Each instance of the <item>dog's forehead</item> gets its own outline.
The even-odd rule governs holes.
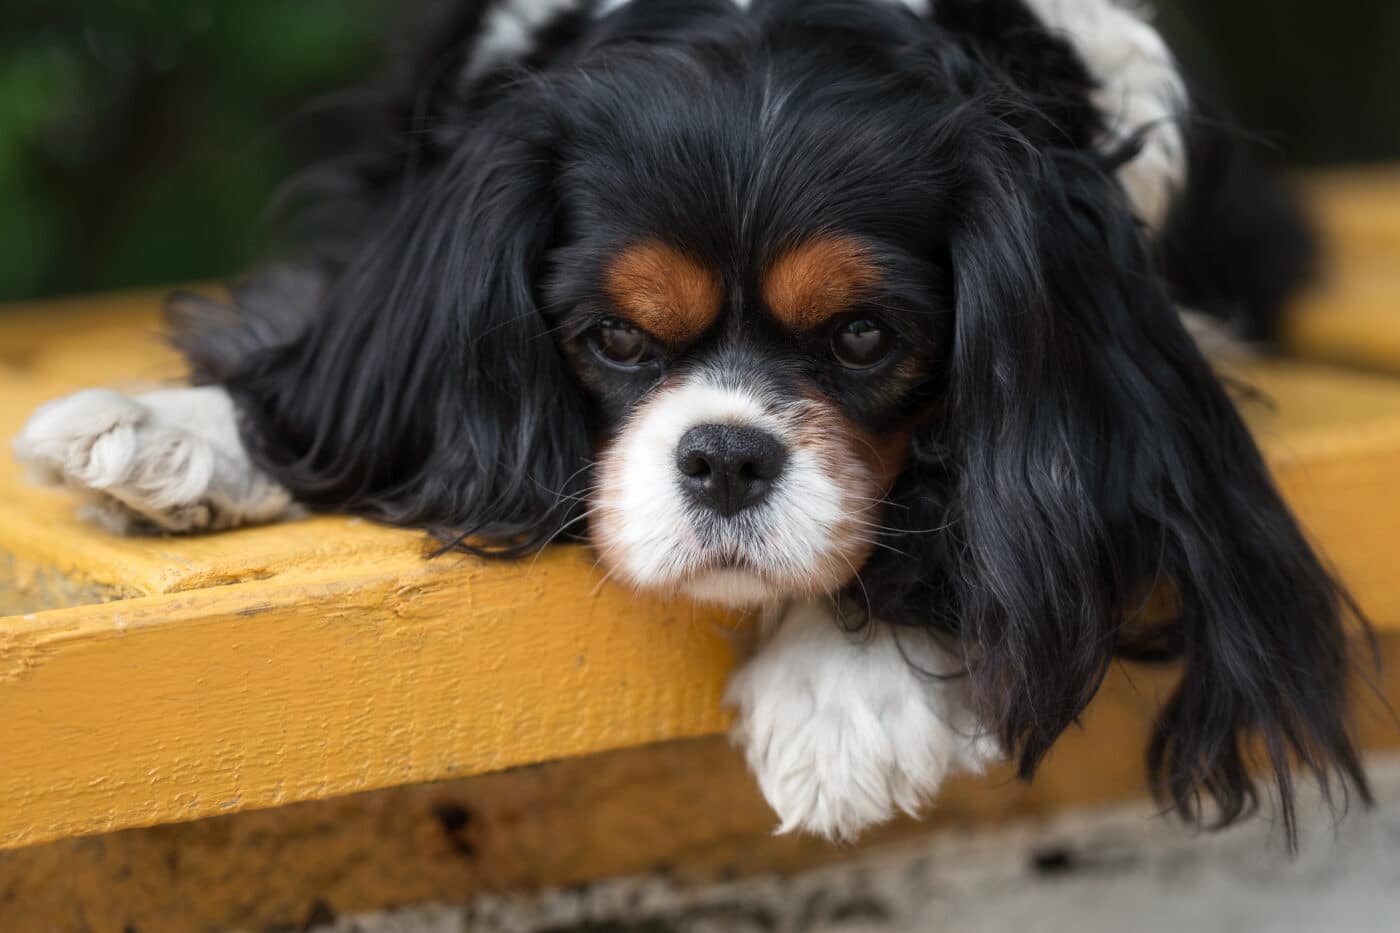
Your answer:
[[[792,108],[772,135],[747,134],[752,114],[693,110],[662,121],[651,119],[658,95],[625,101],[617,117],[623,128],[608,134],[581,120],[560,142],[568,156],[554,187],[559,219],[555,270],[566,269],[565,281],[600,292],[611,307],[665,343],[686,344],[736,313],[750,319],[755,315],[789,333],[810,333],[892,287],[907,293],[910,281],[924,282],[948,209],[941,180],[917,169],[936,157],[900,129],[899,114],[869,114],[861,133],[835,139],[823,136],[828,116],[817,108]]]
[[[755,256],[771,262],[778,247],[800,244],[817,231],[853,231],[881,241],[906,244],[924,237],[950,208],[946,190],[972,147],[968,136],[939,132],[945,115],[966,112],[965,91],[935,70],[911,66],[900,42],[911,14],[892,0],[844,0],[813,7],[813,21],[799,17],[800,4],[777,0],[737,15],[728,0],[715,0],[695,7],[657,3],[672,31],[658,39],[639,25],[603,30],[541,84],[548,91],[527,100],[548,114],[555,195],[567,241],[581,235],[600,241],[621,229],[680,241],[714,265]],[[631,0],[643,25],[652,19],[640,15],[647,0]],[[616,31],[632,37],[615,43],[606,37]],[[854,8],[873,15],[846,16]]]

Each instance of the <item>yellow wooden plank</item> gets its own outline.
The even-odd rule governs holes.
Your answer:
[[[731,661],[721,619],[683,604],[664,605],[600,583],[589,555],[576,548],[559,548],[532,562],[496,564],[454,557],[425,563],[422,536],[334,517],[202,538],[119,539],[77,522],[67,497],[27,488],[8,458],[0,458],[0,553],[15,567],[16,587],[57,577],[74,587],[53,589],[57,608],[0,620],[0,721],[6,724],[0,790],[0,847],[312,799],[719,731],[725,724],[718,697]],[[1250,406],[1259,432],[1305,522],[1381,625],[1400,629],[1400,581],[1390,555],[1400,535],[1400,506],[1391,489],[1400,469],[1400,383],[1308,367],[1261,365],[1249,374],[1278,401],[1277,411]],[[0,321],[0,433],[11,435],[38,401],[98,382],[123,384],[174,375],[179,367],[155,339],[153,300],[137,296],[103,317],[102,301],[29,309],[14,327]]]
[[[1378,269],[1359,271],[1342,281],[1329,284],[1303,297],[1286,320],[1284,339],[1289,348],[1301,356],[1379,371],[1400,374],[1400,249],[1393,258],[1397,267],[1394,271]]]
[[[244,529],[227,536],[174,538],[121,538],[100,534],[77,520],[70,496],[27,486],[13,457],[0,456],[0,551],[19,563],[16,572],[27,576],[50,569],[112,596],[151,595],[276,576],[288,568],[303,570],[423,553],[423,536],[342,519],[321,519],[269,528]],[[97,384],[132,389],[175,381],[184,372],[181,362],[162,342],[159,319],[160,292],[140,292],[85,300],[70,299],[6,309],[0,327],[0,439],[12,438],[35,407],[48,399]]]
[[[1309,174],[1300,180],[1304,194],[1314,206],[1329,232],[1346,238],[1345,245],[1349,247],[1367,243],[1393,248],[1400,247],[1400,228],[1397,224],[1397,213],[1400,209],[1400,164],[1382,163],[1367,167],[1353,167]]]
[[[465,901],[483,892],[565,886],[621,875],[662,871],[679,883],[708,882],[761,873],[786,872],[854,856],[855,850],[799,835],[773,836],[773,819],[737,751],[717,736],[593,755],[463,780],[407,786],[282,807],[0,852],[0,929],[8,933],[187,933],[192,930],[299,929],[313,914],[349,914],[414,903]],[[1010,821],[1046,819],[1066,809],[1141,798],[1145,784],[1141,757],[1158,700],[1173,678],[1160,668],[1114,670],[1080,729],[1067,733],[1032,785],[1016,781],[1007,772],[950,782],[921,823],[904,820],[865,836],[858,851],[866,851],[932,832],[977,829]],[[1370,747],[1394,746],[1400,738],[1393,721],[1363,694],[1357,719],[1360,739]],[[1400,633],[1384,638],[1384,694],[1400,700]]]
[[[1287,315],[1283,337],[1286,347],[1300,356],[1400,374],[1400,166],[1383,166],[1365,170],[1356,169],[1313,175],[1305,180],[1303,191],[1323,230],[1326,256],[1324,274],[1319,284]]]
[[[1340,574],[1378,627],[1400,631],[1400,500],[1395,493],[1400,464],[1400,380],[1309,365],[1261,362],[1242,369],[1240,374],[1264,396],[1241,405],[1255,435],[1269,459],[1279,485],[1317,547]]]
[[[725,725],[719,701],[730,650],[714,619],[685,604],[667,605],[596,585],[587,553],[573,547],[513,565],[458,558],[426,564],[414,554],[341,570],[300,571],[261,581],[47,612],[0,622],[0,722],[5,723],[4,766],[0,774],[0,847],[324,797],[366,789],[485,772],[555,758],[719,731]]]

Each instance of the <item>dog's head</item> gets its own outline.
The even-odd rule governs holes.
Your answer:
[[[612,577],[640,587],[744,606],[813,595],[839,597],[885,621],[934,627],[959,637],[982,717],[1029,772],[1091,699],[1115,655],[1185,654],[1187,679],[1161,719],[1152,762],[1161,791],[1188,812],[1204,789],[1231,819],[1253,800],[1245,740],[1258,729],[1285,790],[1291,753],[1323,773],[1358,771],[1339,716],[1345,656],[1336,589],[1301,537],[1223,389],[1181,325],[1151,255],[1149,239],[1114,171],[1133,151],[1105,154],[1089,76],[1071,49],[1010,2],[991,23],[950,2],[936,19],[870,0],[654,3],[560,16],[523,60],[493,67],[472,38],[476,64],[442,56],[418,89],[392,160],[357,178],[361,210],[321,261],[311,312],[290,316],[277,298],[245,291],[243,337],[184,340],[197,364],[239,398],[262,461],[305,503],[432,527],[459,543],[519,554],[569,532],[588,535]],[[1138,623],[1148,594],[1171,590],[1173,619],[1159,628]]]
[[[1098,229],[1065,252],[1076,291],[1112,293],[1144,268],[1127,202],[1089,146],[1097,126],[1091,108],[1062,103],[1054,121],[952,32],[924,25],[898,4],[836,3],[745,12],[725,1],[666,18],[638,3],[592,26],[556,67],[527,77],[479,114],[466,136],[483,149],[447,173],[463,184],[515,181],[519,202],[500,214],[501,229],[478,228],[489,251],[515,239],[519,305],[492,311],[541,326],[557,350],[558,370],[547,383],[580,392],[589,448],[564,468],[581,472],[565,494],[582,497],[590,536],[613,577],[642,587],[743,606],[852,588],[875,551],[906,548],[887,539],[946,525],[946,515],[917,530],[893,513],[915,508],[891,493],[902,472],[925,472],[910,453],[989,426],[991,387],[957,381],[992,377],[959,353],[1038,359],[1055,352],[1044,261],[1066,235],[1053,229],[1075,199]],[[1060,49],[1069,90],[1088,87],[1067,49]],[[559,397],[541,396],[536,403],[552,411]],[[1159,292],[1154,312],[1172,316]],[[563,476],[538,484],[546,496]],[[1123,256],[1103,257],[1105,240]]]

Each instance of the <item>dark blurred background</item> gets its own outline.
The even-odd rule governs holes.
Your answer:
[[[0,19],[0,300],[193,280],[230,274],[258,253],[258,218],[278,184],[310,158],[316,136],[315,102],[376,72],[421,0],[6,0]],[[1160,22],[1195,78],[1241,124],[1257,131],[1291,164],[1302,167],[1400,158],[1400,0],[1160,0]]]

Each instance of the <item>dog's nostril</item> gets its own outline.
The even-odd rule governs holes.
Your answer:
[[[682,457],[680,468],[682,473],[688,477],[700,479],[707,477],[712,471],[710,464],[703,454],[693,449]]]
[[[762,454],[744,460],[740,466],[740,475],[744,478],[751,480],[757,480],[770,481],[777,478],[785,460],[785,452],[779,447],[774,452],[773,457]]]
[[[781,473],[787,458],[786,448],[777,438],[759,429],[735,425],[701,425],[686,432],[678,446],[677,465],[687,491],[696,502],[728,517],[763,500]]]

